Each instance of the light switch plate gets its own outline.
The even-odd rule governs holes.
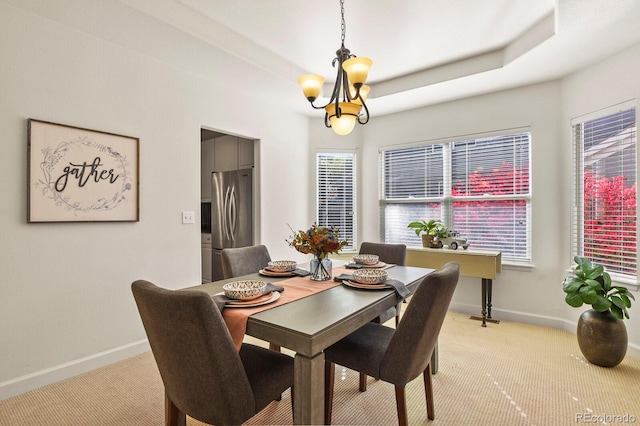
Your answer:
[[[193,211],[183,211],[182,214],[182,224],[194,224],[195,222],[195,215]]]

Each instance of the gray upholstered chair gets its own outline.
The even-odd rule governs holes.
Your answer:
[[[395,264],[400,266],[404,266],[406,262],[406,245],[402,244],[375,243],[371,242],[363,242],[360,247],[359,253],[364,254],[373,254],[378,255],[380,260],[386,263]]]
[[[434,412],[432,378],[430,367],[430,359],[459,278],[459,267],[458,263],[448,262],[439,271],[429,274],[418,286],[399,324],[395,329],[370,322],[325,350],[325,424],[331,424],[331,418],[335,369],[335,363],[395,385],[396,402],[399,424],[403,426],[408,424],[405,390],[406,384],[422,374],[424,379],[428,419],[434,420]]]
[[[138,279],[132,285],[132,291],[155,359],[165,388],[166,425],[185,425],[185,415],[210,424],[222,425],[243,423],[279,397],[285,390],[293,386],[294,372],[293,357],[249,344],[243,344],[239,352],[235,347],[221,314],[208,293],[192,290],[169,290],[160,288],[149,282]]]
[[[221,253],[222,271],[225,279],[232,278],[253,273],[257,273],[260,269],[266,267],[271,258],[266,246],[261,245],[252,246],[237,248],[229,248],[223,249]]]
[[[371,254],[378,255],[380,261],[390,264],[395,264],[400,266],[404,266],[406,262],[406,245],[402,244],[391,244],[367,242],[363,242],[360,247],[359,254]],[[395,317],[396,325],[397,325],[399,321],[401,304],[398,304],[398,306],[394,308],[390,308],[374,320],[376,322],[382,324]]]
[[[363,242],[360,247],[359,254],[374,254],[379,256],[379,260],[386,263],[400,266],[404,266],[406,262],[406,245],[402,244],[374,243],[372,242]],[[372,321],[382,324],[395,317],[395,323],[397,327],[399,322],[402,303],[398,303],[395,307],[390,308]],[[359,390],[362,392],[366,391],[367,381],[367,377],[365,373],[360,373],[359,382]]]
[[[226,279],[233,278],[245,275],[259,272],[262,268],[266,267],[271,260],[267,247],[262,245],[237,248],[227,248],[222,250],[221,257],[223,277]],[[280,351],[280,347],[271,343],[268,346],[272,350]]]

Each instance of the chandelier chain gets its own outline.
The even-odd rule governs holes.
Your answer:
[[[346,26],[344,16],[344,0],[340,0],[341,10],[341,41],[342,45],[344,45],[345,37]]]

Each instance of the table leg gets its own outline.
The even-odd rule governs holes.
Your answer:
[[[486,327],[487,322],[497,323],[501,322],[498,320],[492,319],[491,315],[492,299],[492,279],[482,278],[482,290],[481,288],[482,296],[482,305],[481,317],[473,316],[469,318],[476,320],[482,320],[482,327]]]
[[[491,317],[492,299],[492,281],[491,279],[487,279],[487,318],[493,318]]]
[[[487,284],[486,279],[482,278],[482,312],[481,310],[482,318],[482,326],[486,328],[487,308]]]
[[[309,425],[320,425],[324,423],[324,353],[320,353],[312,357],[296,354],[294,360],[294,424]]]

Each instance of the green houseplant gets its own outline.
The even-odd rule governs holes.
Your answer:
[[[592,309],[583,312],[579,320],[577,330],[578,343],[583,354],[588,361],[594,364],[606,367],[612,367],[619,364],[623,360],[627,350],[628,338],[623,319],[629,317],[628,310],[631,306],[631,300],[636,298],[624,286],[612,286],[611,278],[602,265],[597,265],[583,257],[575,256],[574,260],[577,264],[574,275],[566,278],[563,282],[563,289],[566,294],[565,299],[566,303],[573,307],[580,307],[584,304],[591,305]]]
[[[430,247],[430,244],[434,237],[440,235],[446,235],[446,229],[440,220],[432,219],[428,221],[413,221],[409,223],[408,228],[412,228],[418,236],[422,236],[423,247]]]

